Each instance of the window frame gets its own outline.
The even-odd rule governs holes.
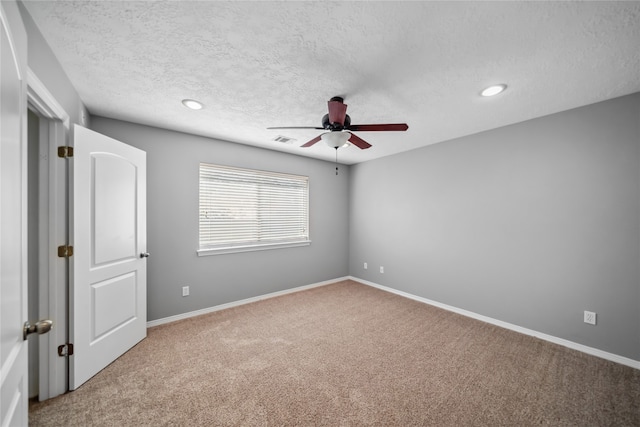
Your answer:
[[[204,256],[246,252],[305,246],[311,245],[309,226],[310,222],[310,213],[309,209],[310,199],[309,176],[235,167],[204,162],[199,162],[198,220],[198,243],[197,256]],[[249,184],[256,187],[256,203],[254,214],[256,218],[260,218],[260,206],[266,209],[265,201],[269,195],[273,195],[273,184],[269,185],[269,182],[277,184],[278,180],[288,188],[293,188],[297,186],[304,189],[304,193],[299,202],[303,204],[297,207],[304,214],[305,218],[298,218],[304,225],[306,233],[285,237],[281,240],[271,238],[248,241],[244,239],[219,243],[203,244],[203,196],[203,180],[208,179],[203,176],[203,168],[207,169],[204,173],[212,176],[219,175],[218,184],[224,179],[228,179],[232,186],[235,182],[238,188],[231,189],[230,195],[234,191],[239,194],[243,193],[241,185]],[[263,233],[261,228],[267,228],[261,224],[253,225],[258,229],[257,236]],[[210,191],[208,199],[216,199]],[[214,179],[210,178],[210,185],[217,185],[211,183]],[[286,196],[278,200],[282,203]],[[297,180],[297,185],[292,184]]]

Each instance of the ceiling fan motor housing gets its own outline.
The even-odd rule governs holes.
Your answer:
[[[350,116],[347,114],[344,119],[344,124],[336,123],[330,123],[329,116],[328,114],[325,114],[322,119],[322,127],[327,130],[334,131],[341,131],[348,127],[351,123]]]

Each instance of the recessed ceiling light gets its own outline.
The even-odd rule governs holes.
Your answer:
[[[500,85],[495,85],[488,87],[481,92],[481,96],[488,97],[496,95],[502,92],[507,88],[507,84],[498,84]]]
[[[189,99],[185,99],[183,100],[182,101],[183,105],[193,110],[199,110],[203,108],[203,104],[195,100]]]

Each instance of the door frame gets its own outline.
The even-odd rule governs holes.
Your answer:
[[[66,259],[57,257],[57,246],[68,243],[68,168],[67,161],[57,157],[57,147],[68,145],[70,130],[70,117],[61,105],[32,70],[27,68],[27,95],[29,108],[40,117],[39,157],[47,160],[40,163],[39,215],[39,266],[38,270],[39,302],[38,306],[40,318],[54,319],[54,328],[47,334],[39,335],[39,400],[45,400],[65,393],[68,389],[68,357],[58,357],[57,347],[68,342],[68,263]]]

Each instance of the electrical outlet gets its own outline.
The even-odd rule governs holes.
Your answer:
[[[585,311],[584,312],[584,322],[589,324],[596,325],[596,316],[597,316],[595,312]]]
[[[380,273],[384,273],[384,267],[382,266],[380,266]]]
[[[367,262],[364,262],[364,268],[365,270],[368,269],[368,265]]]
[[[189,286],[183,286],[182,289],[182,297],[189,296],[190,293]]]

